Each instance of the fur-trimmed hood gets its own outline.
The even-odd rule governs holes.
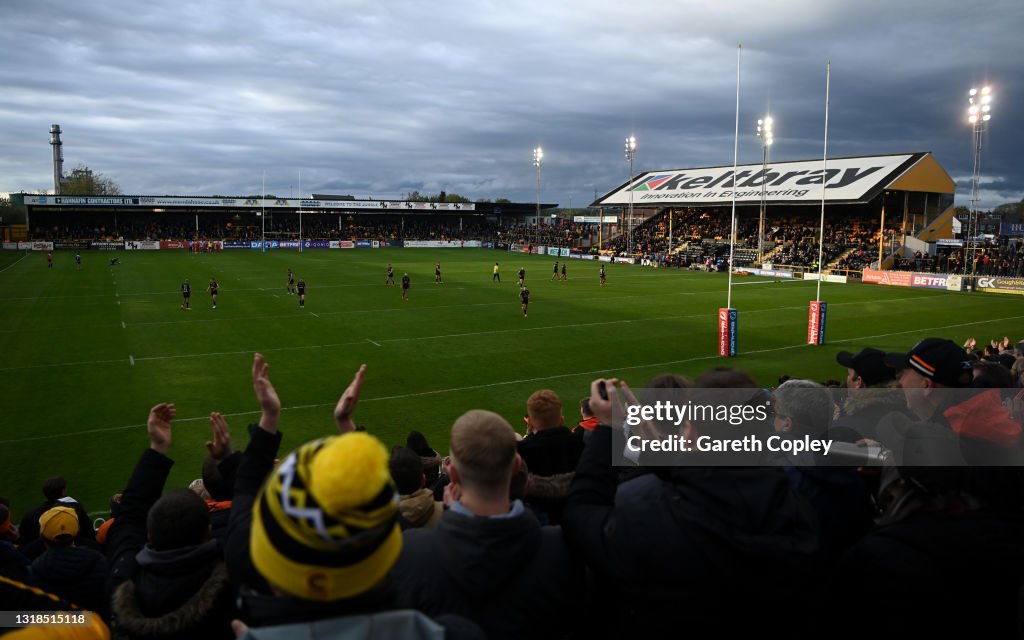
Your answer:
[[[112,600],[112,610],[115,628],[115,637],[128,638],[164,638],[185,637],[195,640],[202,638],[233,638],[229,624],[232,612],[227,568],[223,562],[218,562],[207,578],[181,606],[151,618],[144,613],[135,581],[129,580],[123,583],[115,590]]]

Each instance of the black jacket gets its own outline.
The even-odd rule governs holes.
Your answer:
[[[809,588],[808,578],[816,560],[817,540],[813,517],[793,493],[784,472],[778,468],[682,467],[673,469],[667,480],[647,479],[647,487],[616,503],[616,471],[611,465],[612,430],[604,424],[596,428],[583,454],[571,488],[563,525],[570,543],[577,546],[597,576],[602,609],[593,615],[606,617],[595,626],[608,635],[625,634],[631,637],[669,637],[685,629],[688,635],[726,637],[738,632],[772,636],[772,620],[779,625],[774,631],[795,626],[791,616],[778,617],[778,611],[791,609],[793,602],[806,602],[801,593]]]
[[[150,508],[159,498],[173,463],[168,457],[151,449],[145,449],[125,489],[112,526],[108,533],[106,549],[111,568],[108,590],[111,595],[112,626],[117,633],[132,638],[186,638],[190,640],[205,638],[231,638],[230,621],[235,612],[227,575],[219,545],[213,540],[201,545],[157,552],[147,545],[146,519]]]
[[[582,575],[582,567],[572,559],[558,527],[542,527],[528,510],[509,518],[472,517],[448,510],[435,529],[408,529],[403,535],[403,550],[392,572],[401,605],[421,610],[429,615],[453,614],[469,618],[481,626],[489,638],[537,638],[560,637],[573,627],[573,608],[578,601]]]
[[[43,589],[75,604],[84,609],[101,612],[105,612],[106,608],[103,596],[108,570],[106,558],[99,552],[89,548],[67,547],[52,547],[30,564],[29,573],[31,581]]]
[[[1024,520],[1021,516],[955,509],[945,513],[934,511],[919,511],[896,523],[877,527],[842,557],[831,587],[835,603],[873,602],[870,625],[852,625],[848,636],[867,637],[873,631],[884,629],[888,637],[958,637],[1001,638],[1018,637],[1019,586],[1024,582]],[[830,617],[849,616],[851,609],[844,612],[832,611]]]
[[[256,424],[249,424],[250,440],[239,462],[235,477],[235,486],[224,554],[234,589],[238,592],[244,584],[259,592],[269,593],[269,588],[252,563],[250,555],[250,536],[252,521],[252,508],[262,484],[273,469],[281,443],[281,433],[269,434]]]
[[[582,437],[573,434],[571,430],[563,426],[539,431],[527,437],[518,444],[518,451],[526,465],[529,472],[534,475],[547,477],[574,472],[585,445]],[[531,507],[547,516],[547,522],[551,524],[561,524],[565,505],[565,497],[540,498],[528,495],[526,500]]]
[[[570,472],[575,470],[584,447],[583,440],[579,437],[574,436],[570,429],[563,427],[541,430],[523,439],[518,445],[518,451],[532,474],[543,476],[550,476]]]

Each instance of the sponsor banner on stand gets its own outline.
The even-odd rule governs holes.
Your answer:
[[[309,249],[309,248],[316,249],[326,249],[331,248],[331,241],[327,240],[303,240],[303,247]]]
[[[547,247],[543,245],[537,246],[530,247],[530,253],[540,255],[545,254]]]
[[[1017,293],[1024,292],[1024,278],[1018,277],[1004,277],[1000,276],[996,277],[983,276],[976,279],[976,287],[980,290],[1004,291]]]
[[[607,262],[609,263],[613,261],[612,256],[602,255],[601,255],[596,258],[601,262]]]
[[[404,246],[407,248],[461,248],[463,245],[462,241],[439,241],[417,240],[409,240],[404,242]],[[469,246],[468,242],[465,246]]]
[[[863,272],[863,283],[878,284],[892,286],[911,287],[911,272],[889,271],[878,271],[866,268]]]
[[[54,247],[53,242],[47,242],[37,241],[30,243],[30,249],[37,251],[52,251]]]
[[[631,264],[635,264],[636,260],[632,257],[621,257],[615,256],[612,262],[618,263]]]
[[[125,242],[125,250],[160,250],[160,245],[159,241],[139,240],[130,240]]]
[[[764,269],[748,267],[737,267],[733,273],[785,279],[794,279],[794,272],[787,270]],[[813,279],[817,279],[817,274],[804,274],[804,277],[810,279],[809,276],[813,276]]]
[[[952,291],[963,291],[963,277],[959,275],[948,275],[947,278],[947,290]]]
[[[570,253],[570,249],[566,248],[561,248],[559,251],[559,255],[563,257],[567,257]]]
[[[826,274],[823,279],[826,283],[840,283],[844,284],[848,283],[848,279],[846,275]]]
[[[356,245],[351,241],[346,241],[330,241],[330,249],[353,249]]]
[[[3,250],[18,250],[18,243],[14,242],[3,242],[2,247]]]
[[[88,249],[90,245],[89,241],[56,241],[53,243],[55,249],[70,249],[79,250]]]
[[[167,240],[159,242],[159,247],[161,250],[165,250],[188,249],[188,242],[179,240]]]
[[[1017,237],[1024,236],[1024,223],[1015,223],[1003,222],[1000,226],[1000,235]]]
[[[547,247],[547,254],[556,256],[560,255],[559,252],[559,248],[555,247]]]
[[[226,249],[250,249],[251,245],[250,241],[236,240],[228,240],[223,242],[223,247]]]
[[[124,249],[124,243],[120,241],[90,241],[90,248],[96,250],[119,250]]]
[[[370,240],[358,240],[354,243],[356,248],[373,248],[373,242]]]
[[[911,286],[916,288],[947,289],[947,283],[948,277],[944,274],[913,273],[911,281]]]
[[[277,242],[275,248],[286,249],[298,249],[300,246],[300,242],[297,240],[282,240]]]

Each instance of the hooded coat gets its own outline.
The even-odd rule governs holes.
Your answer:
[[[508,517],[472,517],[453,510],[446,511],[437,527],[432,529],[410,529],[403,533],[403,550],[392,572],[401,605],[433,615],[454,614],[471,619],[481,626],[489,639],[562,637],[571,629],[573,606],[580,588],[581,568],[571,559],[558,527],[541,527],[534,515],[517,503]]]

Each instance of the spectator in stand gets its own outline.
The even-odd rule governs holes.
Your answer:
[[[365,620],[387,638],[420,624],[437,626],[411,611],[397,611],[395,592],[387,576],[402,548],[397,495],[389,474],[387,450],[374,436],[358,431],[352,418],[366,371],[364,364],[339,399],[333,415],[340,434],[307,442],[274,467],[282,435],[277,429],[282,404],[268,376],[268,367],[259,353],[255,355],[252,371],[253,387],[262,412],[258,423],[249,426],[250,440],[238,468],[226,557],[235,582],[240,584],[241,617],[231,624],[238,636],[253,628],[253,638],[328,637],[339,623],[336,617],[370,616]],[[479,637],[479,630],[460,618],[443,619],[451,638],[461,631],[468,637]]]
[[[19,527],[20,537],[20,543],[28,555],[35,557],[42,552],[42,544],[33,544],[39,537],[39,520],[40,516],[54,506],[66,506],[74,509],[81,523],[90,523],[88,514],[83,506],[76,500],[67,495],[67,482],[62,476],[53,476],[44,481],[42,489],[45,499],[43,504],[27,512],[23,518]],[[95,543],[95,533],[91,526],[81,526],[76,541],[79,545]]]
[[[451,613],[471,618],[482,627],[488,638],[562,638],[573,628],[582,576],[581,567],[574,564],[558,527],[542,527],[519,500],[509,501],[512,477],[521,467],[515,432],[505,419],[489,411],[474,410],[461,415],[452,426],[449,458],[446,465],[452,484],[449,493],[458,496],[435,529],[408,529],[404,534],[404,548],[394,570],[395,582],[401,586],[402,603],[430,614]]]
[[[437,480],[439,476],[442,459],[438,452],[431,447],[425,435],[418,431],[409,431],[406,441],[406,447],[415,452],[420,458],[427,485],[433,485]]]
[[[209,454],[202,466],[202,483],[208,495],[204,500],[209,512],[213,536],[223,544],[227,534],[230,518],[234,488],[235,475],[242,453],[234,451],[231,446],[229,426],[219,412],[212,412],[210,418],[212,440],[205,442]]]
[[[802,454],[781,453],[774,460],[782,465],[794,490],[811,508],[817,517],[821,550],[828,556],[834,557],[848,548],[870,529],[874,513],[867,488],[854,467],[828,466],[823,458],[809,452]],[[829,389],[813,381],[792,379],[779,386],[773,394],[774,430],[784,437],[801,439],[806,436],[817,439],[827,436],[835,408]]]
[[[75,509],[68,507],[53,507],[40,517],[40,537],[47,550],[32,562],[29,572],[31,582],[46,590],[78,605],[84,609],[100,612],[106,611],[103,595],[108,572],[106,558],[93,548],[75,546],[75,538],[79,532],[80,525]]]
[[[423,471],[420,457],[408,447],[396,447],[392,452],[389,464],[389,470],[400,496],[399,511],[407,526],[404,528],[427,527],[435,527],[440,520],[444,510],[443,502],[434,500],[434,493],[426,487],[426,478]]]
[[[588,626],[583,632],[609,637],[621,634],[631,637],[667,637],[679,634],[681,628],[694,637],[795,634],[808,623],[804,613],[773,624],[775,613],[798,602],[806,604],[815,585],[808,581],[810,565],[817,550],[816,530],[807,510],[793,493],[784,471],[774,467],[700,467],[700,452],[687,452],[689,464],[666,469],[667,475],[633,500],[616,502],[616,470],[613,466],[612,406],[619,400],[619,387],[628,392],[624,383],[613,379],[592,382],[590,405],[601,421],[583,452],[569,496],[564,525],[569,544],[580,552],[595,575],[595,602],[589,603]],[[736,426],[684,422],[678,434],[693,441],[700,435],[738,438]],[[694,381],[694,388],[705,388],[717,379],[734,378],[725,371]],[[743,615],[737,615],[737,603],[742,602]],[[685,615],[680,617],[680,603],[685,603]]]
[[[566,427],[560,398],[554,391],[545,389],[534,392],[527,401],[527,422],[528,436],[518,443],[518,452],[532,475],[550,477],[574,472],[583,449],[583,441],[577,437]],[[565,501],[569,484],[564,484],[565,493],[555,498],[527,498],[530,506],[546,515],[549,524],[560,524]]]
[[[6,610],[23,614],[51,614],[55,611],[73,613],[79,613],[83,610],[77,605],[58,596],[21,581],[0,576],[0,601]],[[5,628],[2,633],[5,640],[110,640],[111,636],[110,629],[99,614],[89,616],[85,625],[68,625],[32,624],[20,629]]]
[[[593,431],[599,423],[598,417],[594,416],[590,408],[590,402],[589,397],[584,397],[579,401],[580,412],[582,419],[573,430],[573,433],[584,437],[585,438],[589,436],[589,433]]]
[[[907,413],[905,399],[897,389],[895,370],[885,364],[886,352],[868,347],[855,354],[844,350],[835,356],[837,363],[847,368],[846,386],[848,390],[841,408],[841,415],[832,425],[828,436],[844,442],[856,442],[863,439],[876,440],[875,428],[882,417],[894,412]]]
[[[997,492],[979,491],[979,487],[992,486],[993,474],[985,467],[934,467],[935,459],[959,454],[955,440],[935,440],[928,449],[910,449],[902,465],[885,473],[885,484],[877,499],[882,512],[875,527],[840,559],[829,587],[825,620],[833,621],[849,612],[849,603],[861,601],[870,594],[872,626],[883,630],[886,637],[974,637],[983,638],[1014,637],[1019,633],[1019,589],[1024,580],[1024,521],[1020,516],[1020,504],[1008,505],[994,496],[1013,487],[996,484]],[[1002,472],[1001,483],[1011,476]]]
[[[28,568],[31,562],[16,546],[19,536],[18,528],[11,522],[10,502],[5,498],[0,498],[0,576],[4,576],[21,581],[28,579]]]
[[[1020,510],[1024,504],[1024,479],[1020,473],[1022,425],[1014,421],[1002,401],[998,388],[966,390],[972,381],[972,363],[965,360],[963,350],[952,341],[938,338],[926,338],[905,354],[888,354],[886,363],[898,370],[898,379],[913,417],[909,419],[899,413],[884,417],[878,427],[879,441],[910,456],[922,450],[935,456],[929,462],[934,465],[983,465],[971,471],[968,488],[980,502],[996,507]]]
[[[232,594],[220,546],[212,537],[208,508],[199,496],[185,488],[174,489],[161,496],[173,462],[167,455],[172,442],[172,422],[177,412],[173,404],[162,403],[151,408],[147,422],[150,445],[143,453],[126,486],[107,537],[106,551],[111,569],[110,577],[112,626],[118,635],[135,639],[177,637],[232,638],[230,623],[234,613]]]

